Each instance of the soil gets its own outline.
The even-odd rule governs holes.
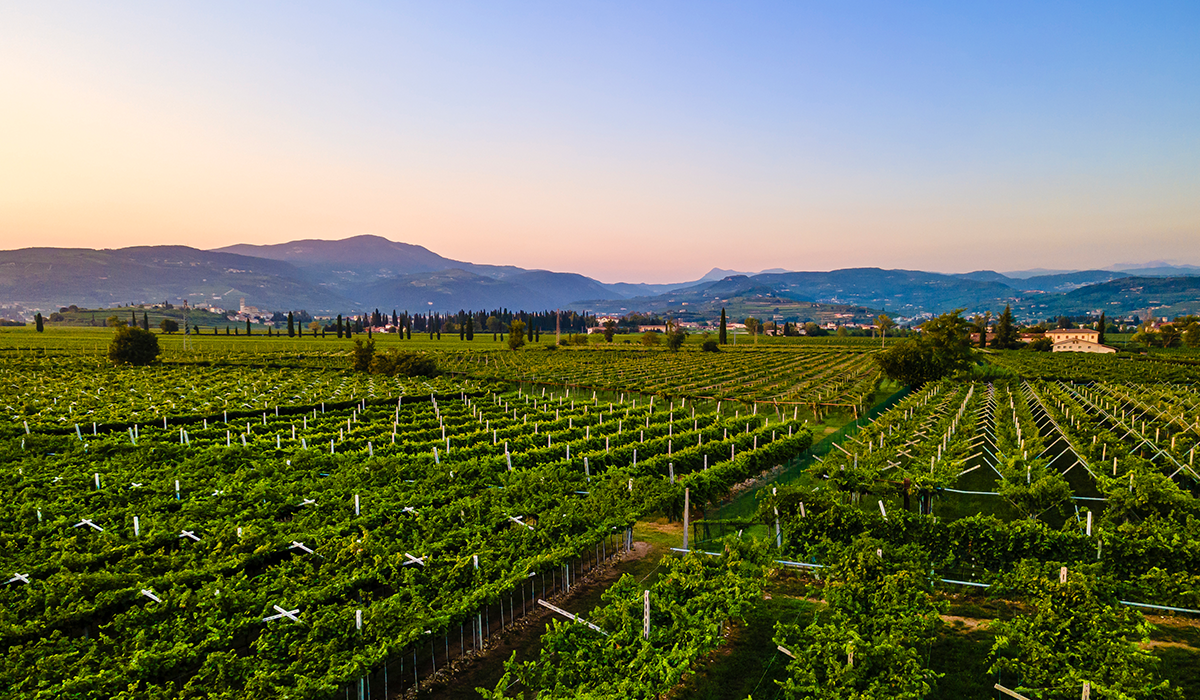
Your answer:
[[[516,652],[519,659],[533,658],[539,653],[541,638],[549,621],[555,614],[548,609],[539,607],[536,611],[524,616],[514,625],[489,639],[482,653],[473,654],[452,663],[450,667],[424,682],[418,693],[409,692],[406,697],[436,700],[461,700],[479,698],[475,689],[479,687],[494,688],[504,675],[504,664]],[[592,608],[599,599],[600,594],[619,579],[634,563],[650,554],[653,549],[647,542],[637,541],[630,552],[583,577],[569,594],[550,599],[556,606],[572,612]]]

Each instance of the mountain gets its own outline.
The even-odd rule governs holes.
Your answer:
[[[1192,276],[1200,274],[1200,266],[1175,263],[1171,261],[1158,260],[1140,264],[1126,263],[1115,264],[1109,267],[1110,270],[1126,272],[1132,275],[1141,276]]]
[[[1091,270],[1076,272],[1035,276],[1011,281],[1010,285],[1017,289],[1028,291],[1055,292],[1059,293],[1066,292],[1085,286],[1109,281],[1115,279],[1130,276],[1126,273],[1114,271]]]
[[[240,255],[199,250],[183,246],[141,246],[111,250],[31,248],[0,252],[0,299],[34,308],[48,309],[71,304],[91,307],[170,300],[174,304],[186,298],[193,305],[206,302],[228,308],[237,308],[240,296],[245,296],[247,303],[264,308],[320,310],[347,307],[351,302],[337,293],[313,282],[305,273],[288,263]]]
[[[972,310],[994,309],[1022,298],[1022,293],[998,282],[980,281],[927,272],[873,268],[854,268],[827,272],[793,272],[729,276],[713,282],[705,282],[652,297],[638,297],[626,300],[591,300],[574,304],[572,308],[611,312],[638,308],[706,313],[719,312],[720,307],[732,299],[759,300],[772,308],[798,304],[856,307],[885,311],[898,317],[907,318],[961,308]]]
[[[1076,315],[1106,312],[1110,318],[1136,314],[1144,316],[1169,317],[1200,312],[1200,276],[1160,277],[1140,277],[1128,276],[1101,283],[1085,286],[1063,294],[1045,298],[1036,308],[1045,308],[1040,316],[1048,317],[1058,314]]]
[[[997,282],[1011,286],[1014,279],[1000,273],[989,270],[982,270],[968,273],[961,273],[950,275],[951,276],[970,280],[990,282]]]
[[[489,277],[458,269],[450,269],[437,272],[407,275],[375,281],[362,289],[363,298],[373,300],[365,306],[385,310],[405,310],[416,313],[425,313],[434,311],[451,312],[463,309],[490,309],[504,307],[512,309],[542,310],[555,308],[554,298],[508,280]]]
[[[1079,270],[1060,270],[1040,268],[1034,268],[1026,270],[1001,273],[1006,276],[1013,279],[1025,279],[1031,277],[1064,274],[1076,272]]]
[[[1084,314],[1103,308],[1119,315],[1160,308],[1156,315],[1195,310],[1200,301],[1191,284],[1200,282],[1200,267],[1154,263],[1137,271],[1093,270],[1016,277],[987,270],[952,275],[920,271],[855,268],[821,272],[766,271],[755,274],[733,274],[716,267],[699,281],[670,284],[605,284],[580,274],[471,263],[449,259],[421,246],[395,242],[376,236],[358,236],[340,241],[305,240],[270,246],[238,245],[208,252],[183,246],[146,246],[109,250],[34,248],[0,252],[0,302],[20,314],[22,309],[47,311],[72,304],[88,307],[166,301],[236,308],[243,296],[248,304],[270,310],[304,309],[321,315],[374,309],[451,312],[464,309],[499,308],[534,310],[568,308],[603,313],[652,311],[698,319],[717,315],[722,307],[771,319],[806,320],[865,319],[883,310],[898,319],[914,319],[959,308],[970,314],[1012,306],[1023,319]]]

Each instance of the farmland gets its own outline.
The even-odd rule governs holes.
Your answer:
[[[658,522],[680,547],[687,489],[690,546],[713,553],[662,557],[648,581],[620,578],[581,624],[553,624],[536,650],[504,663],[505,679],[483,697],[517,697],[534,690],[559,696],[654,697],[670,691],[698,697],[840,697],[881,683],[887,697],[989,697],[991,686],[1058,689],[1029,697],[1077,697],[1085,681],[1095,697],[1171,697],[1195,675],[1196,652],[1188,643],[1169,649],[1178,664],[1154,665],[1167,652],[1127,643],[1153,635],[1142,613],[1200,609],[1199,409],[1189,357],[1097,358],[1010,351],[979,356],[1000,370],[992,381],[953,377],[904,392],[880,382],[869,343],[773,339],[707,354],[690,341],[679,353],[620,345],[508,351],[491,341],[378,338],[379,346],[415,349],[437,357],[441,376],[405,378],[351,372],[347,340],[163,336],[164,362],[147,368],[110,367],[95,350],[106,335],[75,329],[57,334],[1,333],[0,550],[4,697],[393,697],[454,680],[450,670],[478,658],[538,609],[586,586],[590,572],[625,557],[636,528]],[[762,664],[758,685],[701,686],[692,673],[716,653],[712,674],[728,663]],[[967,604],[996,608],[985,642],[947,628],[947,616]],[[751,638],[761,643],[722,662],[720,647]],[[752,489],[728,505],[742,516],[721,514],[733,487]],[[964,668],[947,661],[957,652],[977,659]],[[1047,629],[1073,630],[1056,642]]]

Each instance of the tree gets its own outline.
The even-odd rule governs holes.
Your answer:
[[[1190,348],[1196,348],[1200,347],[1200,322],[1192,321],[1187,327],[1183,335],[1184,343]]]
[[[293,312],[289,311],[287,317],[287,329],[288,337],[295,337],[295,325]]]
[[[1106,314],[1102,311],[1097,325],[1097,329],[1099,333],[1097,340],[1098,343],[1102,345],[1106,343],[1106,331],[1107,327],[1106,320]]]
[[[748,334],[752,336],[757,344],[757,336],[761,328],[761,324],[759,320],[753,317],[747,317],[744,321],[744,325]]]
[[[160,327],[163,332],[169,334],[179,331],[179,325],[174,319],[164,318],[160,322]]]
[[[891,379],[916,387],[966,368],[972,362],[972,349],[967,330],[968,322],[960,316],[961,309],[936,317],[922,325],[920,337],[906,339],[875,355],[875,359],[885,374]]]
[[[809,337],[822,337],[828,334],[826,330],[814,322],[806,322],[804,326],[805,335]]]
[[[338,338],[342,338],[344,335],[343,330],[342,315],[338,314],[336,319],[337,335]]]
[[[148,318],[148,313],[144,311],[143,314],[142,324],[141,326],[143,330],[148,331],[150,330]]]
[[[1064,316],[1058,316],[1056,324],[1058,329],[1062,330],[1073,329],[1075,326],[1068,317]]]
[[[474,337],[474,320],[473,316],[469,315],[466,320],[466,324],[465,339],[468,341],[473,341]]]
[[[108,354],[109,359],[115,364],[124,365],[149,365],[156,361],[161,351],[159,345],[157,336],[150,332],[137,327],[128,327],[123,324],[117,327],[109,347]]]
[[[884,347],[887,332],[896,326],[895,322],[886,314],[880,314],[875,320],[876,325],[880,332],[881,338],[881,347]]]
[[[122,328],[126,326],[125,322],[115,315],[107,317],[106,324],[108,327],[117,328]]]
[[[246,322],[246,332],[247,336],[253,335],[252,334],[251,323],[249,319],[247,319]]]
[[[1158,335],[1159,345],[1164,348],[1168,348],[1177,347],[1182,339],[1182,335],[1175,325],[1168,323],[1161,326],[1158,331]]]
[[[605,341],[611,343],[613,340],[617,327],[616,323],[612,318],[606,319],[602,325],[603,329],[603,334]]]
[[[361,372],[366,372],[370,370],[375,351],[375,344],[373,340],[367,340],[364,342],[361,338],[355,340],[352,350],[353,364],[353,370]]]
[[[35,316],[35,324],[36,332],[44,332],[44,323],[42,315],[39,311]]]
[[[138,325],[135,312],[131,307],[131,315],[130,326],[136,326]]]
[[[660,334],[653,331],[647,331],[642,335],[641,342],[645,347],[653,347],[658,345],[661,339]]]
[[[839,325],[836,332],[836,337],[843,338],[848,337],[848,330],[843,326]]]
[[[718,340],[719,344],[723,345],[727,344],[727,328],[726,313],[724,307],[722,307],[719,327]]]
[[[525,334],[525,326],[524,322],[518,319],[514,319],[510,324],[509,335],[507,341],[508,347],[514,351],[524,345],[525,341],[524,332]]]
[[[667,347],[672,352],[677,352],[684,343],[686,339],[686,333],[677,326],[667,335]]]
[[[701,345],[701,350],[704,352],[719,352],[719,344],[717,340],[712,338],[705,338]]]
[[[315,338],[316,333],[321,330],[321,326],[320,322],[314,320],[308,324],[310,331]]]
[[[995,336],[992,341],[991,346],[994,348],[1005,349],[1015,349],[1020,347],[1017,329],[1012,316],[1010,305],[1006,305],[1005,309],[997,320]]]

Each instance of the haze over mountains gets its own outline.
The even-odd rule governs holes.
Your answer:
[[[993,310],[1011,303],[1016,311],[1031,317],[1088,313],[1104,308],[1111,316],[1161,308],[1163,316],[1200,307],[1200,267],[1156,262],[1141,268],[1123,264],[1108,270],[1063,271],[1031,275],[982,271],[960,274],[857,268],[820,272],[796,272],[777,269],[746,273],[716,268],[697,280],[673,284],[603,283],[583,275],[450,260],[423,247],[367,235],[334,241],[304,240],[274,245],[239,245],[208,251],[181,246],[145,246],[110,250],[40,248],[0,251],[0,304],[44,311],[71,304],[94,307],[168,300],[236,309],[241,299],[262,309],[305,309],[314,314],[368,310],[451,311],[486,308],[535,309],[570,308],[601,313],[664,311],[683,316],[711,314],[733,298],[866,306],[906,319],[953,309]]]

